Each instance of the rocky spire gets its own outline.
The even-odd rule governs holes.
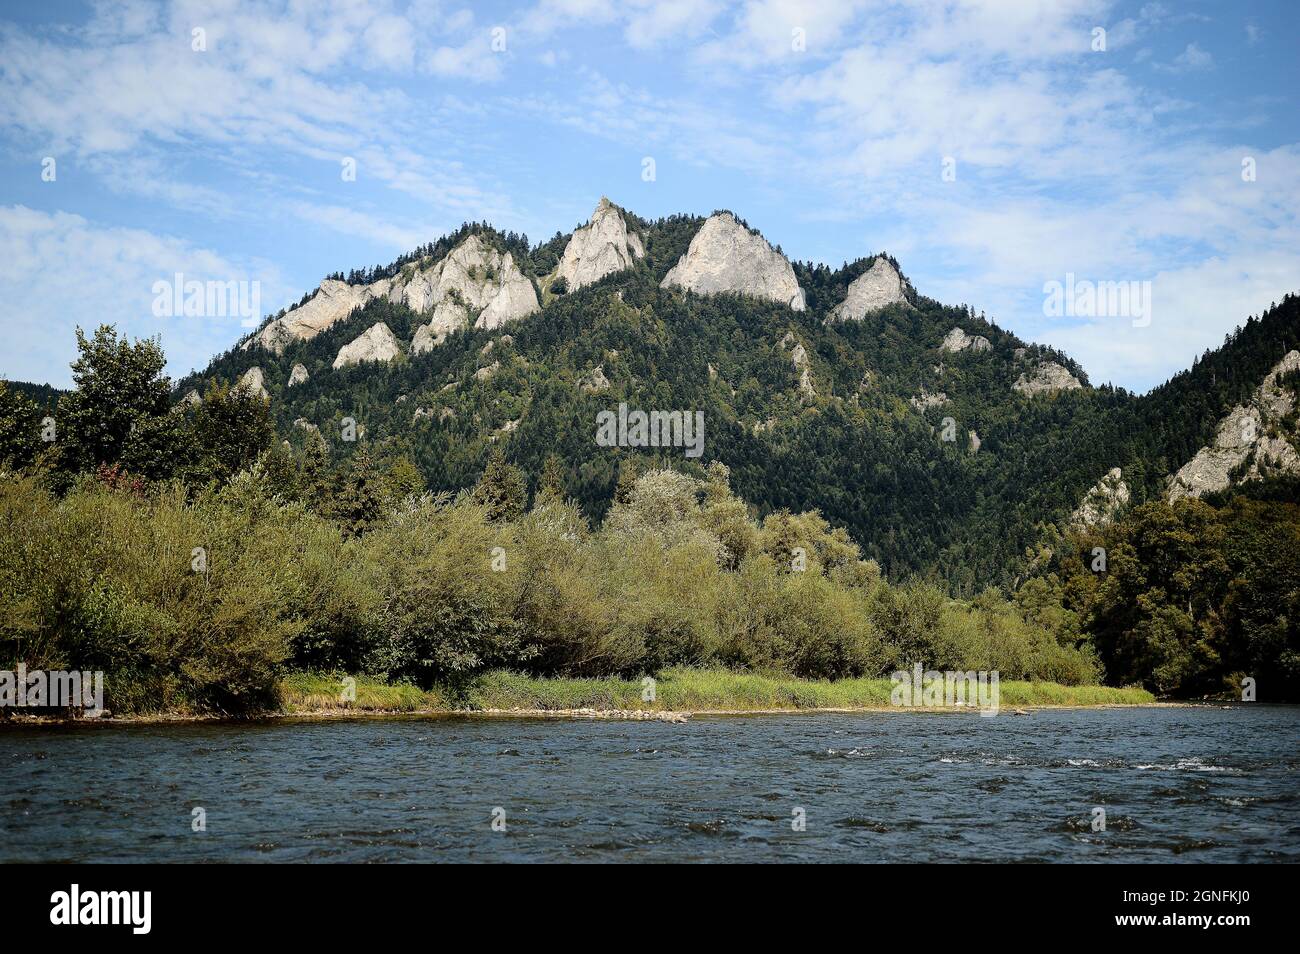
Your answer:
[[[805,310],[805,296],[796,279],[790,263],[770,246],[762,236],[751,232],[728,211],[710,217],[691,241],[688,251],[666,275],[660,286],[680,288],[702,294],[731,292],[782,303],[797,311]]]

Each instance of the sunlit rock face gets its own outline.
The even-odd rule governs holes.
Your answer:
[[[574,290],[593,283],[610,274],[631,268],[645,254],[642,241],[635,231],[629,229],[623,212],[603,196],[586,226],[575,231],[566,247],[561,261],[556,271],[556,277],[564,279],[569,289]]]
[[[311,299],[268,324],[242,347],[246,349],[259,345],[278,356],[292,342],[309,340],[376,298],[387,298],[431,317],[417,332],[411,348],[417,354],[441,342],[449,332],[468,326],[472,320],[475,327],[491,329],[529,315],[541,307],[531,280],[522,273],[510,252],[500,253],[477,235],[469,235],[438,262],[425,266],[407,266],[396,276],[364,285],[351,285],[335,279],[325,279]]]
[[[791,359],[794,369],[799,376],[799,389],[801,401],[809,404],[817,395],[813,382],[811,364],[807,351],[803,344],[796,339],[792,333],[787,333],[780,342],[782,349],[790,350]]]
[[[796,279],[790,263],[770,246],[765,239],[740,224],[731,213],[719,213],[709,217],[692,240],[686,253],[664,277],[661,287],[687,290],[700,294],[736,293],[784,304],[797,311],[805,310],[805,296]]]
[[[424,353],[442,342],[452,332],[469,326],[472,318],[475,328],[493,329],[531,314],[540,308],[534,285],[522,272],[509,252],[502,254],[477,235],[470,235],[439,262],[427,268],[405,271],[394,279],[388,297],[421,313],[431,313],[430,321],[418,329],[412,341],[412,353]]]
[[[295,363],[291,371],[287,386],[292,387],[305,382],[309,379],[309,375],[305,366],[300,363]]]
[[[1280,376],[1300,368],[1300,351],[1293,350],[1274,366],[1246,404],[1235,406],[1220,422],[1212,444],[1203,448],[1170,479],[1167,498],[1172,502],[1187,497],[1199,498],[1205,494],[1224,490],[1233,484],[1233,473],[1242,467],[1241,482],[1259,479],[1271,473],[1300,474],[1300,456],[1292,439],[1280,431],[1279,424],[1295,407],[1296,395],[1278,382]]]
[[[1012,387],[1016,391],[1032,397],[1041,394],[1049,394],[1083,387],[1081,382],[1059,363],[1047,361],[1040,364],[1031,371],[1022,373]]]
[[[269,400],[269,394],[266,389],[264,373],[261,367],[255,366],[246,371],[238,381],[237,386],[246,390],[251,394]]]
[[[1130,501],[1130,491],[1126,483],[1122,478],[1121,468],[1111,468],[1085,495],[1079,506],[1072,514],[1069,521],[1072,526],[1083,529],[1107,525],[1113,521],[1118,514]]]
[[[983,336],[974,336],[967,334],[962,328],[954,327],[945,337],[940,347],[943,351],[957,353],[968,349],[974,352],[987,351],[991,349],[991,342]]]
[[[357,338],[340,349],[332,366],[336,370],[345,366],[369,362],[387,363],[401,354],[400,346],[395,336],[385,323],[380,322],[373,325]]]
[[[280,355],[291,342],[309,340],[338,322],[347,318],[352,312],[377,297],[381,297],[388,292],[388,280],[384,279],[369,285],[351,285],[335,279],[325,279],[313,297],[303,304],[290,310],[282,317],[269,323],[242,347],[246,350],[257,344],[276,355]]]
[[[892,263],[882,256],[876,259],[872,266],[849,285],[844,301],[835,307],[828,317],[829,321],[862,320],[866,315],[892,304],[907,303],[903,279]]]

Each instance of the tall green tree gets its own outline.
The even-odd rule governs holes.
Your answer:
[[[527,490],[525,476],[519,468],[507,462],[503,452],[498,448],[492,452],[482,475],[473,490],[472,499],[477,503],[487,508],[489,519],[496,521],[515,520],[525,511],[527,502]]]
[[[0,380],[0,468],[10,467],[20,469],[32,464],[40,445],[38,410],[34,402],[18,391],[9,388],[4,380]]]
[[[267,401],[245,388],[228,386],[214,381],[208,388],[201,402],[189,412],[194,458],[190,476],[202,480],[227,481],[236,473],[247,467],[272,445],[275,435]]]
[[[60,401],[57,411],[57,443],[61,468],[73,472],[90,472],[103,465],[117,464],[134,473],[154,479],[173,475],[186,442],[186,423],[183,415],[170,413],[170,379],[163,373],[166,361],[157,338],[131,341],[124,335],[120,339],[112,325],[101,325],[89,340],[79,327],[76,332],[79,357],[72,365],[75,389]]]
[[[555,454],[550,454],[545,458],[534,505],[535,507],[562,504],[567,498],[563,465]]]

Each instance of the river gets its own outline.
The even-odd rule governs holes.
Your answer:
[[[1300,707],[1239,706],[1035,711],[1023,717],[910,713],[804,714],[694,718],[688,723],[416,717],[185,724],[0,726],[0,760],[6,780],[0,806],[0,861],[138,861],[305,862],[474,861],[899,861],[1267,862],[1300,860]]]

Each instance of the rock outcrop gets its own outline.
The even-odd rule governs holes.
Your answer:
[[[971,453],[977,453],[982,445],[982,441],[978,434],[975,430],[972,429],[968,431],[969,449]]]
[[[536,312],[540,307],[533,284],[518,268],[511,253],[501,254],[477,235],[470,235],[436,264],[426,269],[404,272],[393,280],[389,298],[422,313],[432,313],[431,320],[416,331],[411,348],[412,354],[421,354],[442,343],[449,333],[469,326],[472,315],[474,328],[493,329]]]
[[[492,329],[535,312],[540,306],[532,283],[515,262],[511,253],[500,253],[479,235],[471,234],[434,264],[408,264],[396,277],[380,279],[368,285],[353,285],[334,279],[325,279],[311,299],[269,323],[243,346],[246,350],[256,344],[278,355],[291,342],[308,340],[345,318],[372,300],[385,297],[432,318],[419,328],[412,342],[412,351],[418,354],[442,342],[448,333],[473,323],[476,328]]]
[[[400,346],[395,336],[385,323],[379,322],[373,325],[357,338],[341,348],[332,365],[333,369],[337,370],[345,366],[368,362],[389,362],[401,354]]]
[[[196,406],[202,403],[202,399],[197,389],[190,389],[181,400],[182,405]]]
[[[580,390],[585,393],[598,393],[609,389],[611,385],[603,370],[603,365],[598,365],[589,372],[581,377],[578,384]]]
[[[287,386],[292,387],[305,382],[310,378],[307,370],[303,364],[299,363],[295,363],[291,371]]]
[[[1022,373],[1011,388],[1030,397],[1040,394],[1082,388],[1081,382],[1059,363],[1048,361],[1038,365],[1031,371]]]
[[[1297,398],[1292,391],[1278,383],[1279,376],[1300,369],[1300,351],[1292,350],[1271,370],[1246,404],[1237,406],[1219,423],[1213,444],[1203,448],[1171,478],[1167,496],[1171,502],[1187,497],[1199,498],[1205,494],[1227,489],[1232,483],[1234,472],[1244,468],[1240,476],[1241,481],[1259,479],[1269,473],[1300,473],[1300,457],[1292,438],[1275,432],[1279,421],[1291,412]]]
[[[1130,501],[1130,491],[1122,477],[1121,468],[1111,468],[1085,495],[1078,508],[1070,515],[1069,522],[1071,526],[1084,529],[1106,525],[1113,521],[1117,515]]]
[[[793,333],[787,333],[780,342],[781,348],[790,350],[792,364],[799,377],[799,388],[801,400],[805,403],[811,402],[817,395],[812,379],[811,363],[804,345],[795,339]]]
[[[246,390],[251,394],[269,401],[269,394],[266,389],[264,374],[260,366],[254,366],[246,371],[238,381],[237,386]]]
[[[631,268],[637,259],[644,257],[644,248],[640,237],[628,227],[623,212],[603,196],[586,225],[574,232],[567,245],[555,274],[564,280],[570,292],[593,283],[609,274]]]
[[[948,403],[948,398],[945,392],[932,393],[922,386],[918,395],[908,400],[909,404],[918,411],[923,412],[930,408],[943,406]]]
[[[968,349],[974,352],[981,352],[990,350],[992,346],[990,341],[986,337],[969,335],[962,329],[955,326],[945,337],[940,347],[943,351],[955,353]]]
[[[291,342],[308,340],[347,317],[356,309],[362,307],[373,299],[387,294],[389,284],[387,278],[369,285],[351,285],[335,279],[323,280],[317,291],[310,300],[290,310],[280,318],[269,323],[242,347],[246,350],[257,344],[276,355],[280,355]]]
[[[889,260],[882,256],[877,258],[870,268],[851,283],[847,290],[845,300],[835,307],[828,316],[827,321],[862,320],[867,314],[892,304],[900,303],[907,304],[903,279]]]
[[[701,294],[736,293],[784,304],[799,312],[806,308],[804,292],[799,286],[790,263],[761,237],[738,222],[732,214],[723,212],[710,216],[692,240],[686,253],[664,277],[660,287],[684,289]]]

